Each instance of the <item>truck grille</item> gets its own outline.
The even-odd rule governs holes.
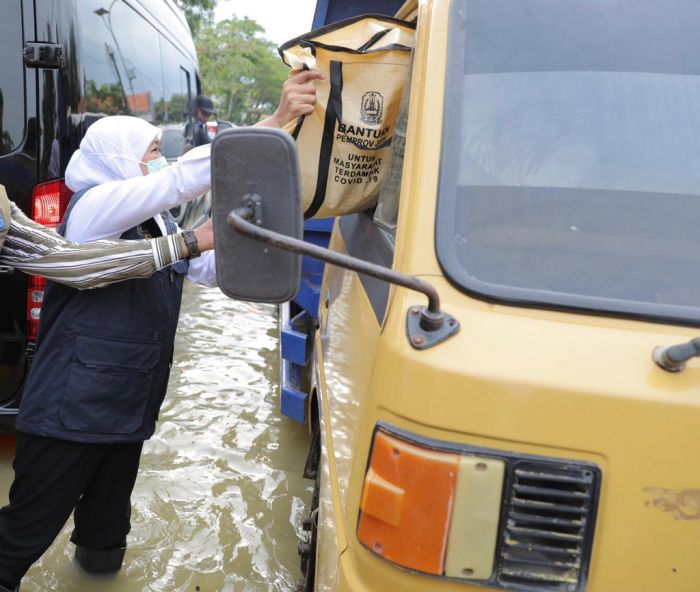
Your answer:
[[[584,590],[592,541],[598,486],[598,471],[589,467],[542,461],[517,461],[512,465],[511,484],[506,494],[498,561],[498,583],[505,588],[543,592],[555,591],[578,592]]]

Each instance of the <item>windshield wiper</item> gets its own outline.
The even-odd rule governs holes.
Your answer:
[[[700,337],[685,343],[666,347],[660,346],[654,349],[653,354],[653,358],[657,365],[663,369],[670,372],[679,372],[683,370],[687,361],[694,357],[700,356]]]

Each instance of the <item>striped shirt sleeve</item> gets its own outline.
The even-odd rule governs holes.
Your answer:
[[[14,202],[10,202],[11,208],[11,224],[0,257],[0,264],[8,265],[30,274],[39,276],[80,289],[96,288],[127,279],[148,277],[157,271],[185,257],[185,245],[179,234],[165,236],[150,240],[131,241],[115,240],[103,240],[82,244],[73,243],[54,232],[28,219]]]

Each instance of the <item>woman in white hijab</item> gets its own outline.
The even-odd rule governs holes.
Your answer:
[[[167,387],[184,276],[211,287],[216,281],[213,251],[197,256],[196,245],[188,250],[196,256],[146,279],[131,280],[96,290],[79,292],[53,283],[46,292],[36,353],[16,423],[17,443],[9,505],[0,510],[0,592],[14,589],[33,562],[48,548],[74,510],[76,560],[88,572],[112,572],[121,568],[130,526],[130,496],[136,478],[143,441],[151,437]],[[114,237],[135,238],[145,234],[174,233],[177,227],[159,213],[199,195],[210,188],[210,145],[193,148],[169,167],[159,152],[160,131],[143,120],[118,115],[97,121],[88,130],[66,171],[66,183],[74,192],[61,230],[74,242]],[[291,77],[284,85],[279,110],[261,125],[281,126],[313,110],[317,72],[307,71]]]
[[[210,189],[210,146],[203,146],[189,151],[175,163],[155,173],[146,174],[148,163],[165,161],[159,150],[161,130],[141,119],[127,116],[111,116],[97,121],[88,130],[80,145],[80,149],[73,154],[66,170],[66,184],[75,193],[86,192],[72,209],[66,226],[65,237],[74,242],[87,242],[100,239],[117,238],[130,229],[151,218],[155,221],[161,233],[167,234],[161,213],[203,194]],[[214,251],[209,251],[190,261],[187,279],[208,286],[216,286]]]

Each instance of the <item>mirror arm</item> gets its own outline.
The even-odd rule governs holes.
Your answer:
[[[258,221],[253,202],[231,211],[228,218],[229,226],[237,232],[255,240],[266,243],[285,250],[312,257],[416,291],[423,293],[428,299],[428,306],[421,316],[420,323],[422,328],[427,331],[436,330],[441,327],[444,321],[444,316],[440,308],[440,299],[436,288],[430,284],[416,277],[405,274],[347,255],[339,253],[290,237],[263,228],[249,220]]]

